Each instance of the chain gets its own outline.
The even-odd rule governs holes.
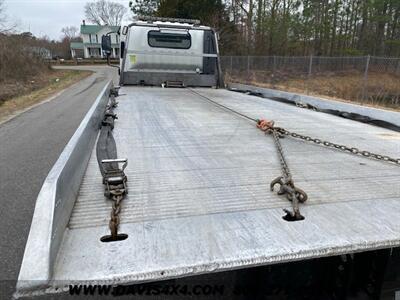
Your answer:
[[[283,135],[289,136],[319,145],[321,145],[343,151],[344,152],[352,154],[375,159],[400,165],[400,158],[393,158],[389,156],[385,155],[378,154],[368,151],[364,151],[357,149],[359,148],[345,146],[345,145],[338,144],[316,138],[313,138],[309,136],[287,131],[287,130],[277,127],[273,127],[276,131]]]
[[[286,195],[288,199],[292,204],[293,211],[284,210],[286,214],[283,218],[289,221],[296,221],[305,219],[300,213],[299,204],[306,201],[308,197],[304,191],[295,186],[290,170],[286,161],[280,140],[284,136],[288,136],[319,145],[340,150],[347,153],[375,159],[400,165],[400,158],[395,158],[385,155],[378,154],[368,151],[364,151],[354,147],[350,147],[343,145],[330,142],[304,135],[299,134],[294,132],[290,132],[280,127],[274,127],[274,121],[258,120],[257,123],[257,127],[266,133],[272,135],[278,154],[282,170],[282,175],[273,180],[270,185],[271,191],[273,191],[276,184],[280,186],[278,193],[278,195]]]
[[[282,146],[280,142],[281,135],[275,130],[271,130],[270,133],[272,134],[278,153],[282,169],[283,175],[284,177],[291,178],[291,173],[289,168],[287,164],[285,159],[283,150]]]
[[[112,196],[112,200],[114,201],[112,206],[110,222],[109,221],[109,226],[111,233],[111,237],[115,239],[117,238],[118,234],[118,230],[120,222],[120,217],[119,215],[121,211],[121,202],[124,198],[124,194],[117,194]]]
[[[308,197],[304,191],[294,185],[294,184],[290,170],[286,161],[280,140],[284,136],[289,136],[319,145],[321,145],[343,151],[344,152],[396,164],[396,165],[400,165],[400,158],[395,158],[385,155],[378,154],[368,151],[363,151],[356,148],[334,143],[288,131],[279,127],[274,127],[274,121],[262,120],[255,119],[249,116],[217,102],[195,91],[190,89],[195,94],[224,110],[228,111],[253,122],[257,122],[257,127],[267,134],[272,134],[278,154],[282,170],[282,175],[273,180],[270,185],[271,191],[273,191],[275,185],[279,183],[280,187],[277,195],[286,195],[288,199],[292,204],[293,211],[284,210],[286,214],[283,218],[286,220],[291,221],[303,220],[304,218],[300,213],[298,204],[306,201]],[[297,102],[296,106],[317,109],[309,105],[299,102]]]
[[[283,136],[274,126],[274,122],[262,120],[263,121],[258,121],[257,127],[264,131],[267,134],[271,134],[273,138],[278,154],[282,170],[282,175],[277,177],[270,184],[270,188],[273,192],[275,185],[279,185],[278,195],[286,195],[287,199],[292,202],[292,212],[284,208],[284,212],[287,214],[283,218],[288,221],[297,221],[305,219],[300,212],[299,203],[304,203],[308,197],[306,193],[301,189],[295,186],[290,170],[285,158],[283,149],[280,140]]]

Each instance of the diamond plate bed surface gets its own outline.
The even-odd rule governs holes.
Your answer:
[[[129,193],[122,203],[121,232],[129,234],[128,240],[115,243],[101,243],[100,236],[107,234],[111,203],[102,196],[104,191],[94,149],[58,256],[54,277],[58,280],[83,280],[108,279],[112,282],[139,282],[253,265],[343,253],[400,244],[400,221],[398,217],[400,206],[400,167],[391,164],[358,157],[288,138],[281,141],[296,184],[308,193],[309,199],[301,208],[305,221],[291,223],[282,220],[283,208],[290,208],[290,202],[269,190],[269,182],[282,173],[272,138],[265,135],[246,119],[236,116],[213,105],[188,89],[175,89],[122,87],[120,94],[114,133],[120,158],[128,158],[127,172]],[[226,90],[196,89],[198,93],[255,118],[275,119],[277,126],[322,139],[396,157],[400,157],[400,134],[387,130],[328,115]],[[79,271],[85,265],[85,279]]]

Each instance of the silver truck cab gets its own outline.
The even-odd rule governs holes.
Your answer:
[[[158,86],[162,85],[187,86],[199,86],[208,87],[221,85],[222,81],[218,57],[219,53],[216,33],[211,27],[201,26],[199,20],[193,20],[147,17],[142,17],[137,21],[122,28],[121,37],[120,85],[149,85]]]

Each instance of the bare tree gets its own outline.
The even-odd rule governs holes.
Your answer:
[[[0,33],[6,34],[9,33],[13,33],[16,29],[18,26],[17,22],[10,22],[8,18],[7,17],[6,11],[5,0],[0,0]]]
[[[112,2],[105,0],[99,0],[87,3],[85,6],[85,15],[88,20],[98,25],[105,25],[116,26],[121,25],[122,18],[126,12],[126,8],[122,5],[118,3]]]
[[[7,31],[5,27],[6,27],[7,19],[5,12],[5,9],[4,0],[0,0],[0,32],[2,32]]]
[[[61,32],[63,33],[64,37],[68,38],[70,40],[74,39],[78,37],[78,31],[79,31],[77,27],[73,26],[62,27]]]

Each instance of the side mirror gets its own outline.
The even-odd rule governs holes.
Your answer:
[[[125,35],[126,35],[128,31],[128,27],[126,26],[124,26],[122,30],[122,34]]]
[[[108,55],[110,55],[112,52],[111,40],[111,36],[109,35],[103,35],[102,37],[102,41],[101,46],[103,51]]]

